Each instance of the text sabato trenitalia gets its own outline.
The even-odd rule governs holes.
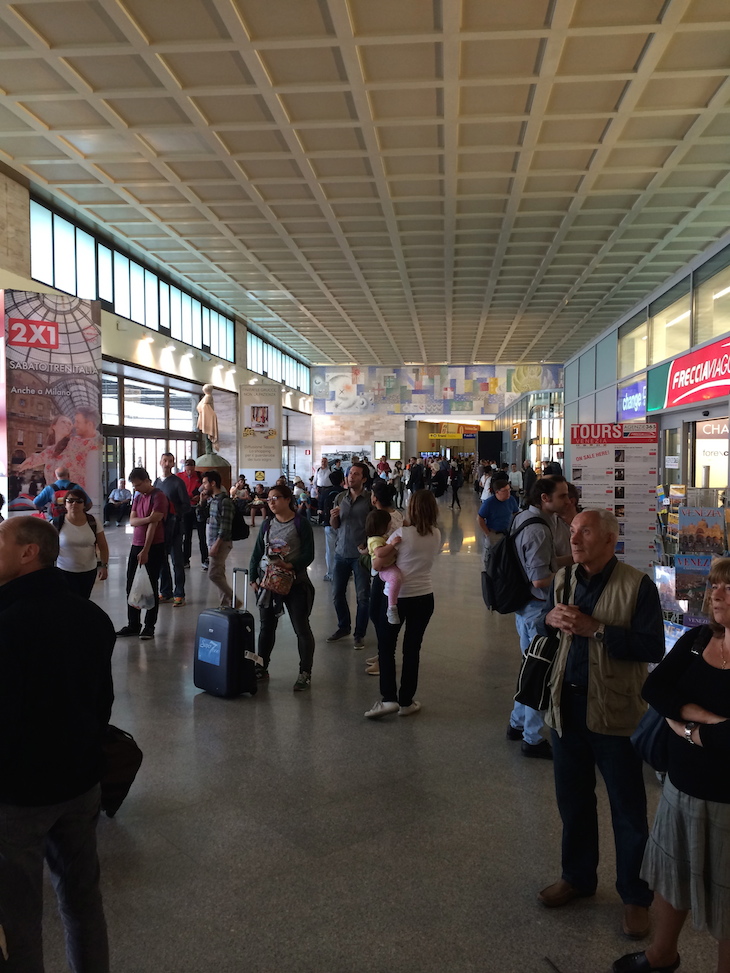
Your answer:
[[[64,363],[46,362],[16,362],[9,359],[7,363],[10,369],[56,373],[84,374],[95,375],[99,372],[93,365],[77,365]]]
[[[695,385],[713,378],[730,376],[730,354],[725,354],[715,358],[677,371],[672,378],[672,388],[676,389]]]

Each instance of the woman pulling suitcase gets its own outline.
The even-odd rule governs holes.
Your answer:
[[[264,663],[256,668],[258,679],[267,679],[269,662],[274,645],[278,620],[287,608],[297,640],[300,660],[299,675],[293,687],[294,691],[304,691],[310,688],[315,641],[309,621],[314,599],[314,589],[306,569],[314,561],[314,544],[312,528],[308,520],[297,515],[292,492],[288,486],[281,485],[270,488],[267,500],[272,515],[264,519],[253,550],[249,568],[260,614],[260,626],[258,652]]]

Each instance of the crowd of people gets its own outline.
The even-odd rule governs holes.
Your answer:
[[[607,509],[581,510],[579,492],[551,461],[538,473],[529,465],[466,464],[441,458],[375,465],[354,457],[347,466],[323,458],[308,487],[282,478],[260,494],[261,521],[250,552],[249,575],[259,620],[257,680],[267,681],[280,618],[288,612],[296,639],[300,664],[294,692],[311,689],[316,639],[310,622],[316,587],[310,576],[317,528],[322,528],[335,629],[326,641],[362,649],[368,624],[372,622],[378,653],[364,661],[367,673],[379,678],[380,696],[363,715],[371,720],[419,713],[417,693],[421,649],[435,608],[433,567],[441,546],[438,499],[450,489],[454,521],[459,517],[459,488],[472,477],[479,500],[477,523],[487,560],[509,536],[530,590],[525,605],[514,614],[522,654],[537,635],[557,639],[546,711],[514,703],[506,727],[507,741],[520,741],[523,756],[552,761],[562,832],[560,877],[536,894],[544,908],[562,908],[596,893],[599,856],[596,768],[609,793],[622,932],[633,941],[648,938],[652,902],[654,937],[648,947],[615,960],[613,973],[671,973],[679,967],[678,940],[688,914],[718,941],[717,973],[730,973],[730,792],[725,774],[730,744],[730,558],[717,559],[710,574],[712,623],[687,632],[665,657],[663,622],[656,586],[648,576],[615,557],[619,522]],[[0,523],[0,921],[12,970],[39,969],[40,905],[38,862],[48,859],[62,906],[71,969],[109,969],[94,836],[99,797],[99,752],[112,701],[110,665],[113,631],[107,617],[89,601],[94,583],[107,577],[109,544],[90,511],[91,500],[61,466],[46,497],[39,496],[52,521],[24,516]],[[248,517],[255,502],[243,476],[227,490],[217,470],[198,471],[191,459],[175,474],[175,456],[165,452],[157,480],[138,466],[111,493],[104,517],[133,528],[127,567],[127,593],[140,566],[152,582],[154,601],[144,612],[128,604],[126,624],[116,636],[153,640],[160,603],[185,606],[185,575],[196,534],[201,558],[222,607],[233,605],[226,567],[239,503]],[[653,829],[649,832],[642,760],[630,741],[649,702],[665,720],[669,766]],[[60,633],[61,654],[51,658],[41,638],[32,649],[46,660],[43,671],[13,649],[39,584]],[[98,634],[95,658],[69,658],[79,624]],[[18,689],[31,663],[40,687],[32,709],[18,708]],[[53,726],[70,724],[61,752],[49,746]],[[353,619],[346,594],[353,577],[356,607]],[[265,583],[273,570],[281,580],[277,588]],[[67,879],[71,859],[84,866]],[[86,687],[82,695],[73,690],[69,677]],[[400,668],[396,644],[403,628]]]

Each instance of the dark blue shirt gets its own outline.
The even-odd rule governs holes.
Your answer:
[[[503,501],[492,494],[484,500],[480,507],[478,514],[485,522],[489,529],[496,532],[507,533],[514,515],[519,509],[517,501],[511,496]]]
[[[664,653],[664,641],[663,622],[657,589],[652,580],[645,574],[640,584],[635,611],[630,630],[606,624],[603,643],[609,655],[617,659],[644,662],[660,662]],[[616,557],[612,557],[603,570],[594,575],[587,575],[580,565],[573,566],[577,579],[574,602],[584,614],[592,615],[598,601],[617,563]],[[574,635],[567,659],[564,681],[580,687],[588,687],[589,665],[589,638],[582,636]],[[544,624],[545,615],[555,606],[554,583],[551,587],[545,610],[538,623],[537,628],[539,634],[547,634],[549,627]]]

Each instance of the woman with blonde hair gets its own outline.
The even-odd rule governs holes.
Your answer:
[[[665,719],[668,726],[668,770],[654,824],[645,851],[641,875],[654,891],[653,909],[654,937],[646,951],[624,955],[613,964],[613,973],[671,973],[679,968],[678,938],[690,911],[696,929],[707,929],[718,942],[717,973],[730,973],[730,773],[730,557],[714,560],[710,573],[712,623],[687,631],[645,681],[643,696]]]
[[[387,624],[387,597],[381,600],[381,617],[377,626],[381,700],[365,713],[366,718],[377,719],[392,713],[407,716],[419,711],[422,705],[414,698],[417,687],[421,645],[434,608],[433,585],[431,575],[433,562],[441,547],[441,536],[438,526],[438,506],[432,492],[420,489],[411,496],[408,509],[408,526],[399,527],[389,538],[401,538],[397,548],[398,564],[403,576],[398,604],[399,624]],[[405,624],[400,688],[396,679],[396,649],[399,632]],[[373,559],[373,568],[378,571],[381,559],[386,562],[395,549],[395,545],[387,544],[377,550]]]

